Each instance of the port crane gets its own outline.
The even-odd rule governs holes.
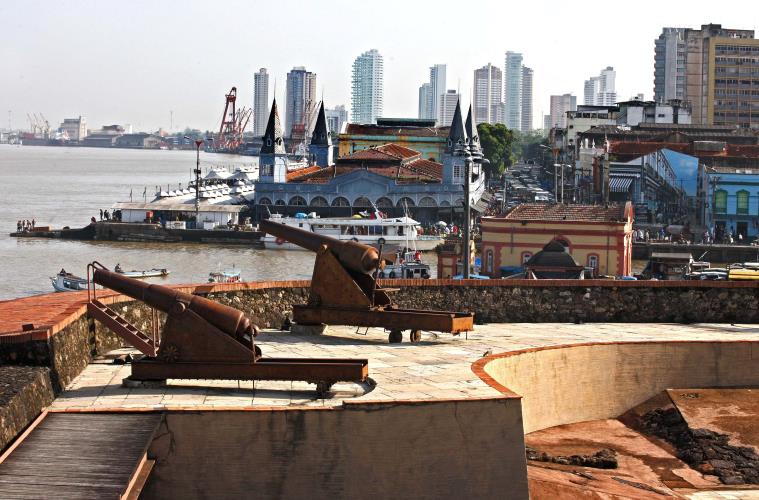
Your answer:
[[[225,95],[225,105],[220,127],[215,142],[215,149],[219,151],[236,151],[243,143],[243,133],[249,122],[252,112],[252,110],[245,107],[236,110],[236,95],[237,91],[236,87],[232,87],[229,93]]]

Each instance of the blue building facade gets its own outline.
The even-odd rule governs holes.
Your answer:
[[[700,186],[705,195],[705,218],[708,228],[713,231],[717,240],[724,239],[719,235],[731,233],[736,241],[741,234],[744,243],[756,238],[759,234],[759,169],[724,167],[701,167]]]

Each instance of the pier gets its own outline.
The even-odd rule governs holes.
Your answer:
[[[662,253],[691,253],[694,259],[698,260],[700,259],[715,263],[730,263],[759,261],[759,246],[747,245],[703,244],[689,244],[667,243],[643,242],[635,242],[633,245],[633,259],[638,260],[648,260],[653,252]]]

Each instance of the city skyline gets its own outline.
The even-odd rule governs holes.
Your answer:
[[[408,5],[390,1],[377,11],[371,26],[350,21],[361,17],[361,7],[345,2],[331,2],[336,8],[302,2],[285,2],[276,8],[231,2],[235,16],[256,19],[288,15],[287,25],[323,18],[331,10],[340,11],[341,35],[335,37],[328,23],[307,23],[310,29],[281,36],[281,22],[271,27],[260,24],[252,33],[244,23],[237,27],[225,22],[229,11],[219,13],[200,2],[190,2],[180,10],[168,5],[151,5],[151,16],[136,17],[131,14],[150,4],[138,0],[130,5],[102,5],[95,2],[75,2],[64,6],[39,2],[0,5],[0,24],[6,42],[0,46],[5,68],[0,77],[0,124],[6,128],[10,117],[14,128],[28,128],[26,113],[42,112],[53,124],[82,114],[93,129],[110,123],[131,124],[135,130],[169,129],[173,110],[174,131],[189,127],[212,130],[217,129],[225,93],[233,86],[238,87],[240,103],[252,103],[253,73],[265,66],[270,74],[269,102],[275,96],[284,103],[286,73],[294,66],[304,66],[319,75],[317,99],[324,97],[327,107],[350,104],[352,62],[364,47],[376,48],[385,57],[385,83],[384,116],[417,116],[419,85],[427,79],[430,64],[447,64],[448,87],[460,92],[463,105],[468,106],[472,92],[472,72],[491,61],[500,69],[507,49],[526,54],[535,73],[533,96],[533,127],[540,127],[543,115],[548,113],[549,95],[582,94],[584,80],[609,64],[617,70],[617,95],[621,101],[642,92],[648,100],[653,98],[653,44],[665,26],[697,27],[713,22],[734,28],[756,29],[759,17],[747,2],[735,2],[718,15],[703,15],[705,2],[689,2],[689,10],[676,3],[641,2],[638,7],[657,14],[642,23],[622,23],[601,34],[608,43],[598,45],[599,32],[573,31],[568,40],[561,27],[582,21],[582,16],[566,6],[543,1],[519,8],[519,16],[539,20],[546,34],[536,43],[527,43],[533,28],[530,23],[518,23],[507,35],[496,29],[507,7],[496,2],[482,2],[460,14],[460,26],[477,26],[478,37],[466,37],[467,29],[462,29],[462,39],[477,40],[466,44],[440,37],[438,27],[448,9],[430,9],[423,4]],[[407,37],[389,37],[386,27],[391,18],[400,32],[414,31]],[[582,56],[582,46],[593,43],[593,55]],[[235,41],[235,49],[220,57],[230,39]],[[154,53],[150,58],[128,57],[129,53]],[[400,19],[391,15],[402,7],[406,15]],[[605,12],[612,16],[624,12],[613,8]],[[275,50],[269,43],[275,36],[278,42]],[[545,10],[556,14],[544,19]],[[431,22],[414,22],[423,16]],[[112,57],[125,50],[127,56]]]

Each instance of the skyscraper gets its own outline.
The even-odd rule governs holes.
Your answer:
[[[431,110],[431,118],[435,118],[437,121],[439,126],[447,126],[449,123],[441,123],[440,110],[439,111],[440,96],[446,93],[446,64],[434,64],[430,69],[430,88]]]
[[[351,122],[362,124],[375,123],[377,117],[381,117],[383,110],[383,59],[377,50],[373,49],[359,55],[353,63],[352,80]]]
[[[568,111],[576,111],[577,107],[577,98],[573,95],[568,93],[561,95],[550,95],[550,110],[549,121],[546,128],[551,128],[556,126],[560,128],[566,128],[567,124],[567,117],[566,115]]]
[[[430,83],[427,82],[422,84],[419,89],[418,106],[418,118],[423,119],[430,119],[434,118],[432,111],[432,92]]]
[[[499,68],[489,63],[487,65],[474,71],[473,99],[474,103],[474,116],[477,123],[483,123],[494,124],[503,121],[502,112],[503,108],[502,99],[502,72]]]
[[[449,126],[452,122],[455,110],[459,100],[459,93],[455,90],[446,90],[448,91],[439,97],[439,113],[438,126]]]
[[[296,131],[296,135],[305,135],[309,124],[305,123],[311,118],[308,116],[316,111],[316,74],[311,72],[306,71],[305,67],[295,67],[287,74],[286,89],[286,137],[292,137],[294,128]]]
[[[335,136],[341,132],[343,124],[348,121],[348,113],[344,105],[338,105],[331,109],[325,109],[326,120],[330,132]]]
[[[521,107],[521,123],[520,130],[523,132],[529,132],[533,127],[532,103],[533,83],[533,71],[530,67],[522,66],[522,84]]]
[[[611,106],[615,104],[617,100],[615,88],[615,83],[616,73],[613,67],[609,66],[600,72],[599,76],[594,76],[584,82],[584,96],[583,103],[586,105]]]
[[[504,76],[504,120],[507,127],[511,129],[521,130],[521,124],[522,101],[522,64],[523,58],[522,54],[509,51],[506,52]]]
[[[672,99],[684,99],[685,92],[686,42],[686,28],[664,27],[660,36],[655,41],[654,74],[654,100],[662,103]]]
[[[253,132],[256,137],[260,137],[264,134],[267,124],[267,118],[269,98],[268,94],[269,78],[266,68],[261,68],[258,72],[254,74],[253,126]]]

